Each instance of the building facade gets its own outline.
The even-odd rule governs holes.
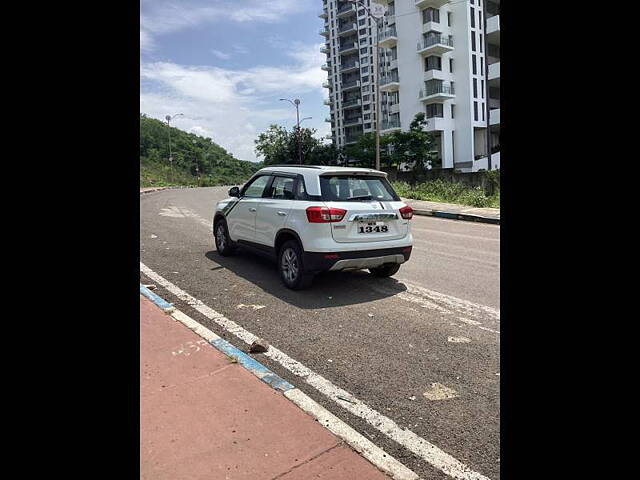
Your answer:
[[[416,113],[425,112],[428,121],[426,129],[434,133],[442,167],[470,171],[487,169],[487,131],[491,131],[491,169],[500,167],[499,139],[500,127],[500,46],[499,1],[477,0],[377,0],[387,8],[379,29],[363,7],[346,1],[324,0],[325,29],[327,61],[329,97],[327,104],[331,107],[332,140],[339,147],[354,142],[361,133],[375,130],[375,71],[372,67],[377,40],[380,46],[381,135],[397,130],[407,130]],[[357,42],[360,48],[356,51],[352,45]]]

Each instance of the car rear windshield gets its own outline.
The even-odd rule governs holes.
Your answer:
[[[320,180],[321,192],[323,201],[366,201],[370,200],[385,201],[396,201],[400,200],[390,184],[384,177],[359,175],[321,175]]]

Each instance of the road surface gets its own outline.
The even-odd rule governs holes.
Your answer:
[[[476,478],[499,479],[499,420],[500,416],[499,309],[500,226],[418,216],[412,219],[414,246],[411,258],[392,279],[380,279],[363,272],[337,272],[318,275],[310,290],[295,292],[282,286],[274,263],[243,250],[229,258],[217,254],[210,229],[215,202],[227,197],[227,187],[159,191],[140,197],[140,261],[159,276],[248,331],[259,336],[330,383],[346,391],[376,412],[375,417],[332,398],[309,378],[298,376],[280,362],[261,354],[255,357],[425,479]],[[248,345],[217,322],[178,298],[170,288],[159,287],[156,292],[202,324],[243,350]],[[450,472],[441,452],[466,466],[468,473]],[[395,422],[392,428],[382,427],[385,418]],[[154,283],[143,275],[142,283]]]

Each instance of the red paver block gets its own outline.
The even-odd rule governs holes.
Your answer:
[[[318,457],[294,469],[290,472],[279,478],[278,480],[307,480],[314,479],[337,480],[388,480],[389,478],[370,464],[367,460],[357,454],[347,446],[342,445],[329,450]]]

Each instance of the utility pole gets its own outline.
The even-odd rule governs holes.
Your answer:
[[[288,101],[294,105],[296,109],[297,125],[297,134],[296,136],[297,140],[298,152],[298,156],[299,164],[302,165],[301,137],[300,130],[299,108],[300,100],[298,99],[293,100],[287,99],[282,99],[281,97],[280,101]]]
[[[374,62],[376,71],[375,108],[376,132],[376,150],[375,169],[380,171],[380,129],[381,115],[380,82],[380,32],[382,24],[382,18],[385,12],[385,8],[383,5],[372,3],[373,12],[360,0],[349,0],[350,3],[358,4],[364,8],[369,16],[369,17],[373,18],[376,24],[376,44]]]
[[[487,21],[487,4],[485,0],[483,5],[483,9],[482,13],[483,17],[484,47],[484,56],[485,60],[484,64],[485,68],[484,74],[485,80],[486,124],[486,137],[487,159],[488,171],[491,171],[491,147],[490,114],[490,105],[488,72],[489,68],[488,59]]]
[[[173,182],[173,168],[172,159],[173,161],[172,155],[171,148],[170,121],[175,118],[179,116],[184,116],[184,114],[180,113],[172,116],[168,115],[165,118],[167,122],[168,126],[169,147],[169,151],[170,173],[170,181]]]

